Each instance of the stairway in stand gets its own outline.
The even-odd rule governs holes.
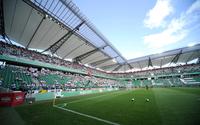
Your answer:
[[[198,81],[191,77],[186,77],[188,78],[183,78],[179,79],[183,82],[181,83],[188,84],[200,84],[200,81]]]

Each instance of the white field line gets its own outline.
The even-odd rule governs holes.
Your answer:
[[[120,124],[106,120],[93,116],[82,113],[72,110],[61,107],[60,107],[56,105],[52,106],[55,107],[59,109],[63,110],[76,114],[87,117],[93,119],[103,122],[108,123],[106,124],[116,125],[120,125]]]
[[[101,95],[97,96],[99,95],[92,97],[83,99],[75,100],[70,102],[64,103],[62,104],[67,104],[79,102],[92,99],[95,98],[101,97],[107,95],[107,93],[103,95]],[[55,104],[56,98],[54,98],[53,103],[53,107]],[[113,92],[109,94],[120,92],[118,91],[112,91]],[[59,103],[58,105],[60,105]],[[89,94],[88,93],[88,95],[89,95]]]

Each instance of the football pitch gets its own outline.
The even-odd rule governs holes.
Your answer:
[[[86,95],[70,97],[55,100],[55,104],[53,107],[53,100],[37,102],[33,104],[26,104],[13,108],[0,108],[0,116],[1,123],[6,124],[17,124],[50,125],[200,125],[200,88],[151,88],[148,90],[143,89],[127,90],[122,90],[102,93]],[[149,101],[145,100],[149,98]]]

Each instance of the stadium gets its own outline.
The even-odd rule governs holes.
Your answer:
[[[178,125],[200,125],[200,52],[199,31],[200,27],[199,23],[200,19],[200,0],[195,0],[182,2],[178,0],[160,0],[144,1],[139,7],[139,1],[126,0],[126,2],[106,1],[99,1],[95,4],[90,0],[81,1],[63,0],[0,0],[0,124],[3,125],[69,125]],[[137,16],[133,18],[129,17],[127,23],[122,23],[128,13],[133,13]],[[180,15],[169,23],[170,14],[175,15],[179,12]],[[109,23],[104,23],[109,16],[114,19]],[[131,44],[124,37],[130,33],[130,38]],[[137,56],[133,55],[142,50],[144,54]],[[110,37],[114,37],[120,41],[119,45]],[[133,10],[123,13],[130,5]],[[137,25],[133,23],[138,18],[142,18]],[[124,30],[124,27],[135,27],[130,30]],[[180,6],[186,9],[184,12],[180,12]],[[157,15],[156,20],[153,19],[155,12]],[[125,25],[132,19],[131,25]],[[179,7],[169,5],[176,3]],[[139,47],[142,43],[147,46]],[[112,10],[116,12],[109,15]],[[105,8],[100,8],[102,3]],[[145,38],[140,42],[140,37]],[[98,13],[98,7],[102,10]],[[101,27],[99,22],[105,25]],[[109,35],[113,31],[115,35]],[[158,11],[161,7],[162,12]],[[117,6],[117,10],[113,9]],[[91,15],[89,19],[87,15]],[[94,15],[94,19],[90,18]],[[118,30],[121,34],[117,34]],[[131,38],[132,35],[135,39]],[[120,49],[121,46],[124,50]]]

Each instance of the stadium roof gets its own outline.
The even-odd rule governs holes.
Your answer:
[[[70,0],[3,0],[4,16],[4,22],[5,32],[8,37],[27,48],[31,49],[32,48],[45,51],[50,52],[64,59],[70,59],[99,68],[110,71],[125,71],[134,68],[143,68],[149,66],[150,62],[154,66],[162,66],[166,64],[171,62],[175,63],[180,62],[187,62],[194,59],[199,57],[200,44],[190,48],[183,48],[175,50],[164,52],[160,54],[156,54],[134,59],[129,60],[127,61],[120,53],[95,27],[80,11],[78,7]]]
[[[60,57],[70,59],[74,59],[78,58],[83,64],[90,64],[101,60],[105,60],[105,63],[100,65],[101,66],[114,64],[116,63],[121,64],[126,63],[126,60],[106,39],[80,11],[73,2],[69,1],[59,0],[51,0],[47,1],[39,0],[32,1],[26,0],[4,0],[4,9],[5,31],[8,36],[13,40],[21,44],[27,48],[34,48],[42,50],[46,50],[52,45],[59,41],[63,40],[63,44],[60,46],[56,44],[57,48],[54,52]],[[79,24],[80,26],[78,29],[76,28]],[[112,60],[115,58],[116,62]],[[64,36],[69,38],[63,38]]]
[[[199,59],[200,57],[200,44],[198,44],[190,47],[186,47],[173,50],[167,51],[162,53],[154,54],[146,56],[133,59],[127,61],[134,67],[139,68],[141,69],[146,67],[150,67],[150,65],[160,67],[162,67],[166,65],[171,66],[169,65],[176,64],[185,64],[195,59]]]

